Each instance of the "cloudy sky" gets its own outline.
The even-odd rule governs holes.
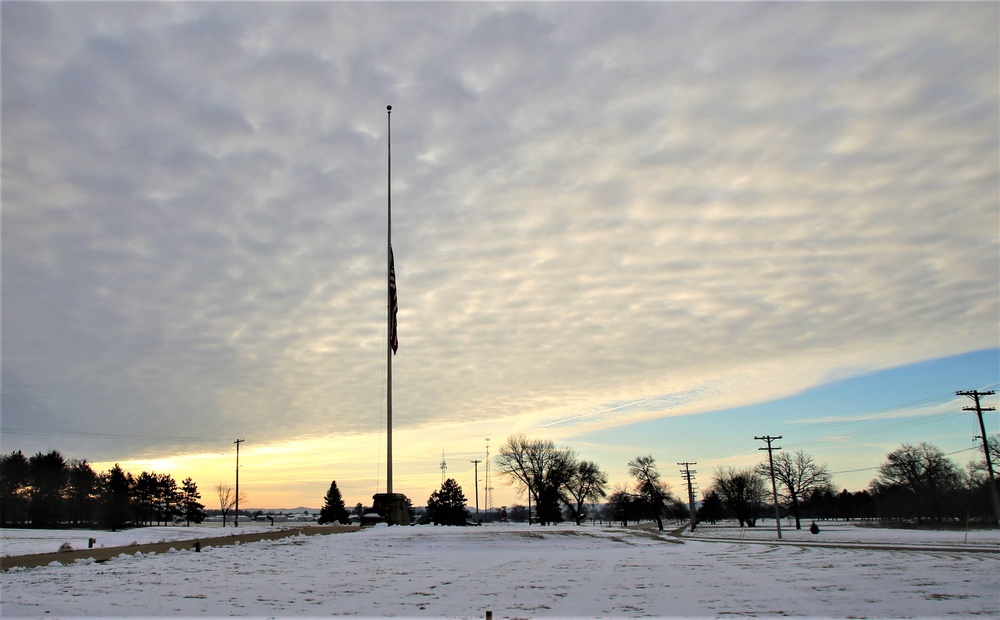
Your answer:
[[[698,459],[677,446],[682,427],[719,447],[752,438],[722,422],[731,410],[760,421],[758,435],[782,432],[758,406],[806,392],[854,416],[923,401],[954,408],[953,390],[995,387],[1000,335],[1000,172],[1000,10],[996,3],[583,3],[2,3],[2,448],[56,450],[97,463],[128,462],[212,485],[231,473],[235,438],[246,439],[243,483],[259,504],[316,505],[333,477],[363,502],[384,483],[387,104],[391,104],[393,241],[399,292],[399,351],[392,363],[396,488],[421,502],[440,482],[440,453],[452,454],[449,476],[473,469],[467,462],[516,431],[569,446],[605,465],[616,482],[630,456],[651,452],[664,464]],[[940,386],[923,379],[864,403],[824,386],[898,367],[929,368],[939,378],[960,369],[967,382]],[[601,443],[618,433],[624,457]],[[819,460],[839,462],[833,446]]]

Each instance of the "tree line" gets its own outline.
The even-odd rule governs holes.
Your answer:
[[[421,515],[407,499],[411,522],[420,515],[425,520],[420,522],[433,523],[437,525],[467,525],[470,514],[467,508],[467,499],[459,484],[450,478],[442,484],[441,488],[432,492]],[[320,525],[331,523],[347,524],[350,520],[350,515],[335,480],[331,484],[324,498],[324,502],[317,520]],[[367,509],[359,502],[355,507],[355,514],[363,525]]]
[[[917,445],[904,444],[887,455],[866,491],[837,493],[829,469],[804,451],[774,453],[773,474],[781,515],[794,519],[799,530],[803,519],[874,519],[916,523],[958,521],[996,522],[985,455],[961,468],[937,447],[924,443]],[[542,525],[571,519],[579,523],[588,516],[586,506],[598,511],[589,516],[627,523],[631,521],[652,520],[663,530],[663,517],[679,520],[690,518],[689,505],[677,497],[663,479],[653,456],[639,456],[627,463],[632,482],[608,489],[608,478],[595,463],[579,459],[575,451],[546,440],[534,440],[516,434],[500,447],[495,463],[500,475],[526,495],[530,510]],[[767,461],[745,468],[723,467],[716,470],[696,512],[697,520],[711,522],[731,517],[752,528],[764,514],[774,515],[770,484],[772,465]],[[987,443],[993,462],[1000,462],[1000,443],[992,436]]]
[[[117,464],[107,472],[97,473],[86,460],[75,459],[67,460],[57,450],[27,457],[19,450],[0,458],[0,527],[24,527],[51,528],[67,526],[78,527],[105,527],[111,529],[176,522],[201,523],[207,515],[196,483],[189,477],[178,484],[170,475],[144,471],[137,476],[125,471]]]
[[[779,452],[774,457],[774,475],[779,494],[779,506],[801,529],[801,519],[867,519],[885,521],[943,524],[949,522],[965,522],[996,523],[985,456],[971,462],[963,469],[938,448],[927,443],[916,445],[904,444],[889,454],[879,467],[868,489],[852,493],[846,490],[836,493],[826,465],[816,464],[810,456],[800,451],[793,454]],[[712,521],[727,517],[737,518],[741,525],[753,527],[766,509],[772,508],[769,486],[770,468],[766,462],[755,467],[719,469],[698,513],[699,520]],[[988,447],[993,461],[1000,455],[997,439],[990,437]]]
[[[996,522],[985,456],[962,469],[937,447],[924,443],[915,446],[906,444],[889,453],[866,491],[836,493],[829,469],[804,452],[776,452],[772,463],[780,510],[800,528],[802,519],[860,519],[939,524],[949,521]],[[0,527],[106,527],[110,529],[175,522],[201,523],[207,515],[196,483],[189,477],[178,485],[170,475],[144,471],[135,477],[117,465],[107,472],[97,473],[86,460],[67,460],[57,451],[27,457],[19,450],[0,458]],[[495,462],[499,474],[526,496],[529,507],[511,506],[511,519],[532,518],[544,525],[571,519],[578,524],[588,517],[623,523],[651,519],[662,530],[664,517],[680,521],[690,517],[688,504],[676,497],[661,475],[653,456],[638,456],[627,463],[632,483],[619,483],[609,490],[607,475],[593,462],[581,459],[574,450],[516,434],[500,447]],[[729,517],[753,528],[764,514],[774,514],[769,490],[770,462],[754,466],[717,468],[695,514],[698,522],[712,522]],[[469,518],[464,492],[453,478],[429,496],[425,511],[429,523],[464,524]],[[319,522],[346,522],[349,514],[334,480],[325,498]],[[224,526],[236,499],[230,485],[219,484],[216,488]],[[990,436],[988,446],[994,462],[1000,462],[1000,441]]]

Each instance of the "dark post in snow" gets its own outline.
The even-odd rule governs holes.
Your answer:
[[[775,437],[767,436],[760,437],[755,436],[755,440],[761,440],[766,441],[767,447],[758,449],[768,451],[770,469],[770,474],[772,486],[772,492],[775,511],[775,515],[777,531],[777,538],[782,539],[780,520],[780,508],[779,508],[773,464],[772,450],[776,449],[780,450],[780,447],[772,448],[770,441],[783,438],[780,436]]]
[[[234,527],[238,527],[239,503],[239,445],[246,440],[238,439],[233,442],[236,444],[236,479],[235,502]]]
[[[963,410],[977,412],[981,433],[980,439],[982,439],[994,509],[994,525],[1000,525],[1000,497],[994,475],[993,466],[982,414],[983,411],[995,411],[994,407],[982,407],[980,401],[981,396],[993,395],[995,392],[992,390],[984,392],[974,391],[957,391],[956,395],[963,396],[967,396],[973,399],[974,403],[974,407],[964,407]]]

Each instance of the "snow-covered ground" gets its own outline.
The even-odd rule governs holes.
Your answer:
[[[3,572],[0,616],[65,617],[69,616],[162,617],[226,616],[293,617],[329,615],[482,618],[489,609],[495,618],[564,617],[718,617],[722,616],[879,617],[1000,617],[1000,534],[996,531],[962,532],[917,532],[820,523],[820,534],[784,529],[783,544],[748,544],[749,539],[774,540],[774,528],[704,527],[680,540],[645,529],[564,525],[546,528],[516,524],[461,528],[433,527],[379,527],[329,536],[296,536],[280,540],[147,556],[123,555],[104,563],[87,562]],[[78,539],[96,538],[108,547],[120,533],[123,544],[164,540],[175,533],[181,538],[221,534],[219,528],[149,528],[119,533],[77,532]],[[70,538],[63,531],[44,538],[37,531],[4,531],[4,553],[48,552]],[[949,546],[955,549],[894,550],[804,546],[811,542]],[[33,544],[17,540],[25,532],[33,536]]]
[[[783,542],[833,543],[842,544],[892,544],[912,546],[954,546],[989,547],[1000,552],[1000,530],[995,529],[950,530],[922,530],[875,527],[853,522],[819,522],[820,533],[814,535],[809,531],[810,521],[803,521],[801,530],[796,530],[793,523],[783,521],[781,529]],[[694,533],[684,532],[685,538],[713,539],[723,538],[762,541],[778,541],[773,520],[760,522],[757,528],[740,528],[736,522],[725,522],[717,525],[699,524]]]
[[[87,549],[90,537],[95,540],[94,548],[117,547],[141,544],[187,540],[275,530],[283,527],[254,524],[234,528],[230,527],[223,528],[219,526],[206,525],[194,526],[154,526],[113,532],[104,530],[43,530],[4,528],[0,529],[0,555],[11,556],[57,552],[62,544],[67,543],[75,550]],[[300,527],[306,524],[282,524],[287,527],[295,526]]]

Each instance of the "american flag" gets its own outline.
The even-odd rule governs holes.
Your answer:
[[[389,253],[389,281],[388,281],[390,301],[390,311],[391,315],[390,322],[389,334],[391,346],[394,354],[396,354],[398,347],[397,320],[398,305],[397,298],[393,253],[390,246]]]

